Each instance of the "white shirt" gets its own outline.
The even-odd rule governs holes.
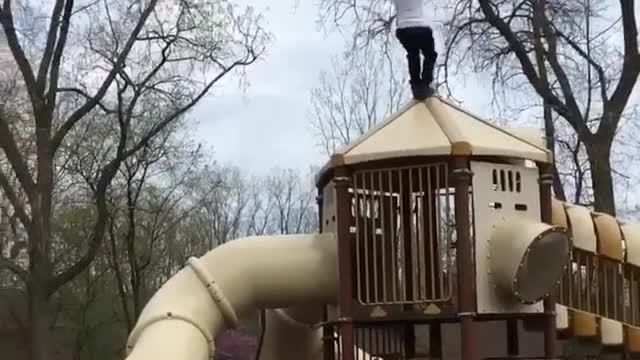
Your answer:
[[[428,22],[424,12],[423,0],[393,0],[397,13],[397,27],[400,28],[415,27],[428,26]]]

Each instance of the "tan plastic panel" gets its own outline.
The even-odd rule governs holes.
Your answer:
[[[477,286],[476,290],[478,313],[504,313],[513,312],[536,313],[543,311],[541,302],[531,305],[520,304],[517,300],[506,297],[496,291],[497,284],[491,273],[491,246],[490,241],[494,227],[511,216],[520,215],[536,221],[540,221],[539,175],[537,168],[528,168],[521,166],[495,164],[484,162],[473,161],[470,166],[474,174],[472,181],[473,188],[474,218],[476,241],[475,257],[476,261],[476,276]],[[493,183],[493,169],[520,172],[521,178],[521,192],[502,191],[500,185],[496,190]],[[526,205],[526,211],[519,211],[515,210],[516,203]],[[497,202],[501,205],[500,209],[493,208]]]
[[[375,133],[371,134],[367,139],[354,147],[345,154],[344,158],[346,164],[362,162],[384,158],[411,156],[448,155],[451,151],[451,142],[423,103],[418,103]]]
[[[598,238],[598,253],[605,256],[622,262],[624,258],[623,252],[622,235],[620,228],[616,219],[608,214],[598,213],[593,213],[593,220],[596,230]]]
[[[572,320],[573,334],[577,337],[593,337],[597,336],[597,317],[593,314],[571,309],[572,315]]]
[[[426,104],[444,129],[447,134],[455,133],[455,139],[451,139],[451,142],[466,142],[472,145],[472,155],[486,155],[493,156],[498,155],[528,159],[543,162],[549,162],[549,152],[530,143],[523,139],[519,138],[512,134],[489,123],[470,113],[450,103],[436,97],[432,97],[426,101]]]
[[[291,309],[284,309],[266,310],[265,314],[266,318],[262,349],[258,360],[308,359],[313,360],[320,360],[322,352],[322,336],[320,328],[313,326],[316,322],[322,321],[322,307],[309,305]],[[302,319],[298,316],[297,312],[303,314]]]
[[[568,205],[566,209],[571,227],[571,231],[573,242],[573,246],[593,253],[597,253],[597,240],[592,217],[589,209],[585,207],[574,205]]]
[[[556,305],[556,328],[559,330],[566,330],[570,327],[568,309],[564,306],[560,305]]]
[[[600,341],[602,345],[607,346],[618,346],[624,344],[624,337],[623,324],[617,321],[605,318],[600,318]]]
[[[634,223],[632,224],[628,224],[622,225],[621,229],[625,239],[626,251],[626,260],[627,262],[636,266],[640,266],[640,223]]]
[[[563,227],[568,228],[567,215],[563,202],[555,198],[552,198],[552,224]]]
[[[631,326],[626,326],[626,347],[629,352],[634,353],[640,353],[640,328]]]
[[[544,132],[541,129],[532,127],[522,127],[520,128],[512,128],[504,129],[508,132],[519,138],[524,140],[540,148],[546,148]]]

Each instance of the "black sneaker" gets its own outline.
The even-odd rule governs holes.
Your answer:
[[[414,98],[419,101],[422,101],[429,97],[433,95],[434,93],[433,89],[428,85],[426,83],[420,82],[421,83],[412,84],[412,90]]]

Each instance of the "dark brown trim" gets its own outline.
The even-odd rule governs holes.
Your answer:
[[[338,254],[339,300],[339,316],[342,323],[340,326],[340,332],[342,344],[341,360],[354,360],[354,344],[353,303],[353,285],[352,248],[350,231],[351,205],[351,196],[349,192],[351,181],[349,169],[345,167],[336,168],[334,180],[336,195],[336,207]]]
[[[556,316],[555,310],[557,293],[554,290],[543,302],[545,319],[544,332],[544,356],[550,358],[555,358],[557,354],[557,339]],[[544,163],[538,163],[540,186],[540,197],[541,221],[548,224],[552,224],[552,187],[554,179],[551,165]]]
[[[429,327],[429,344],[430,358],[437,359],[442,358],[442,328],[441,323],[431,323]]]
[[[452,178],[455,188],[455,211],[456,233],[456,257],[458,277],[458,295],[461,341],[461,360],[479,360],[479,354],[477,341],[476,326],[474,319],[476,314],[475,297],[475,283],[473,253],[473,246],[471,234],[469,191],[473,174],[469,168],[469,159],[465,157],[456,157],[453,163]]]
[[[419,165],[441,162],[450,162],[453,157],[451,155],[427,156],[413,156],[385,159],[375,160],[355,163],[345,165],[343,156],[339,154],[333,155],[323,168],[316,174],[315,180],[317,186],[324,187],[334,176],[336,169],[342,167],[347,166],[353,170],[372,169]],[[489,162],[497,164],[508,164],[519,161],[526,160],[521,158],[490,156],[472,156],[464,158],[470,161],[480,161]]]
[[[329,314],[327,305],[325,305],[323,309],[322,341],[323,347],[323,360],[335,360],[335,353],[336,339],[334,333],[334,326],[328,323]]]
[[[508,356],[519,356],[519,334],[518,319],[513,318],[506,320],[507,342],[507,352]]]

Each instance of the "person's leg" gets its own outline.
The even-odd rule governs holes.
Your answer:
[[[420,48],[419,43],[417,43],[415,34],[411,30],[413,29],[404,28],[396,30],[396,36],[406,51],[407,53],[407,59],[411,84],[418,84],[421,80],[421,71]]]
[[[433,35],[432,28],[426,27],[421,29],[420,34],[420,41],[419,46],[422,53],[424,57],[424,63],[421,76],[423,81],[428,87],[434,79],[434,74],[435,64],[438,54],[435,50],[435,43]]]

